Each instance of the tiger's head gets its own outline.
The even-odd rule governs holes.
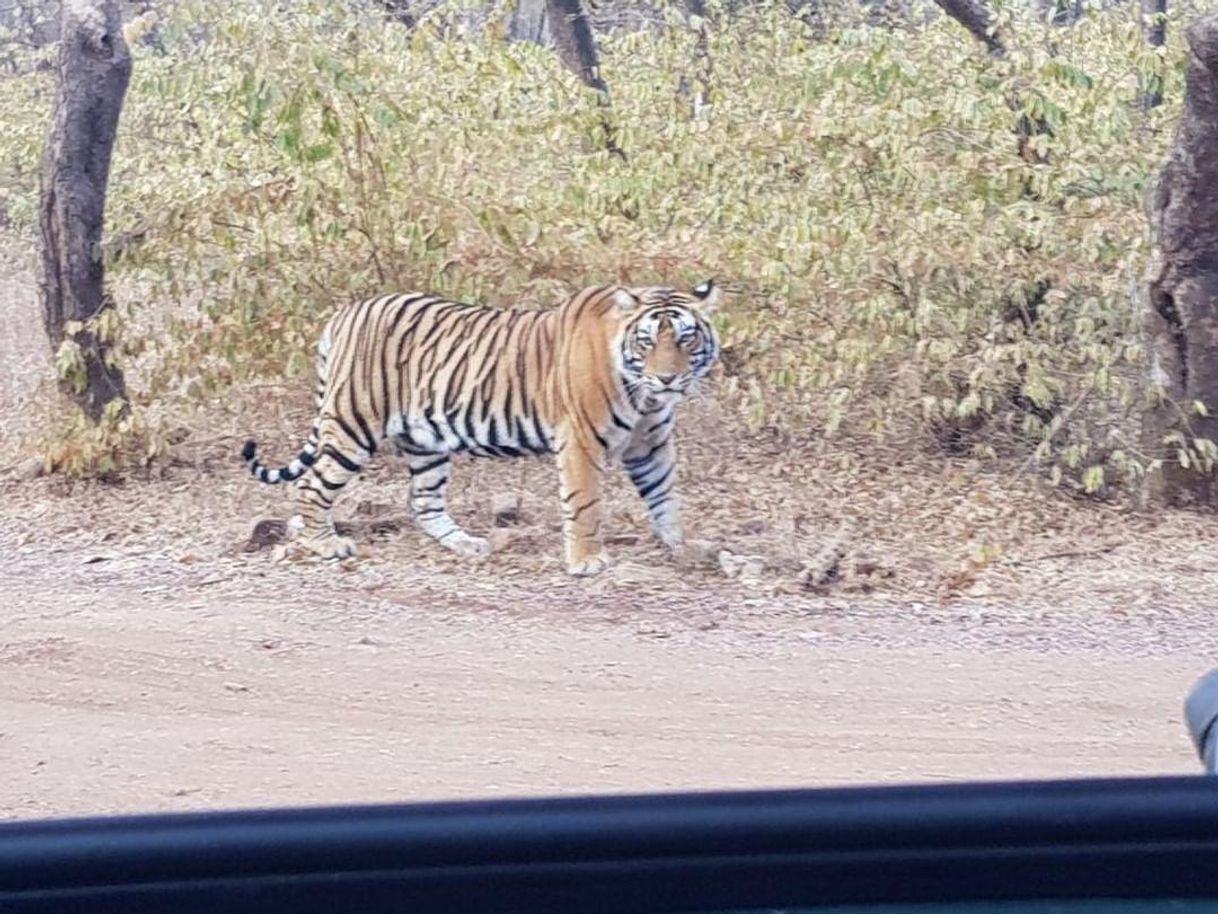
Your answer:
[[[719,355],[719,341],[709,318],[719,304],[720,292],[711,279],[687,292],[662,287],[619,289],[614,298],[622,324],[616,343],[621,373],[632,399],[656,406],[674,403],[684,397],[695,383],[708,375]]]

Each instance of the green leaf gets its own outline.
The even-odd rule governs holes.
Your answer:
[[[1093,494],[1099,491],[1104,486],[1105,478],[1104,466],[1094,465],[1088,467],[1083,474],[1082,481],[1085,494]]]
[[[313,144],[302,151],[302,158],[304,162],[315,163],[331,157],[336,149],[332,143]]]

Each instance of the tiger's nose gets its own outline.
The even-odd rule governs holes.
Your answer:
[[[668,374],[656,374],[655,376],[657,381],[666,386],[672,383],[675,379],[677,375],[673,372]]]

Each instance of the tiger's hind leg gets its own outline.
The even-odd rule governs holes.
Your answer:
[[[289,522],[289,531],[302,546],[326,559],[342,559],[355,555],[356,547],[353,540],[339,535],[333,523],[332,510],[334,502],[345,487],[359,472],[367,455],[355,448],[339,449],[329,422],[322,421],[319,425],[318,455],[309,472],[298,481],[298,513]]]
[[[413,517],[423,532],[445,547],[459,554],[472,557],[489,553],[489,544],[486,539],[473,536],[464,531],[448,512],[445,497],[452,462],[446,454],[429,455],[411,456],[408,461],[411,477],[410,509]]]

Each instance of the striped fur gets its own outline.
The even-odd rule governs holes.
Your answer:
[[[707,316],[717,304],[719,292],[710,281],[687,293],[665,288],[589,287],[552,310],[499,309],[416,294],[387,295],[347,306],[330,319],[317,348],[316,418],[306,444],[291,464],[272,470],[257,460],[255,442],[247,441],[241,455],[254,477],[269,484],[298,480],[299,512],[291,526],[302,542],[326,557],[341,558],[354,553],[354,543],[336,534],[330,513],[335,499],[365,463],[387,443],[406,459],[411,475],[410,511],[423,531],[450,549],[472,556],[487,552],[487,541],[467,534],[447,512],[445,496],[453,454],[498,457],[556,454],[559,468],[567,568],[573,575],[595,574],[608,563],[600,542],[602,480],[609,467],[620,460],[647,506],[658,539],[671,548],[683,541],[675,484],[676,467],[672,438],[676,406],[695,382],[706,376],[720,353],[717,338]]]

